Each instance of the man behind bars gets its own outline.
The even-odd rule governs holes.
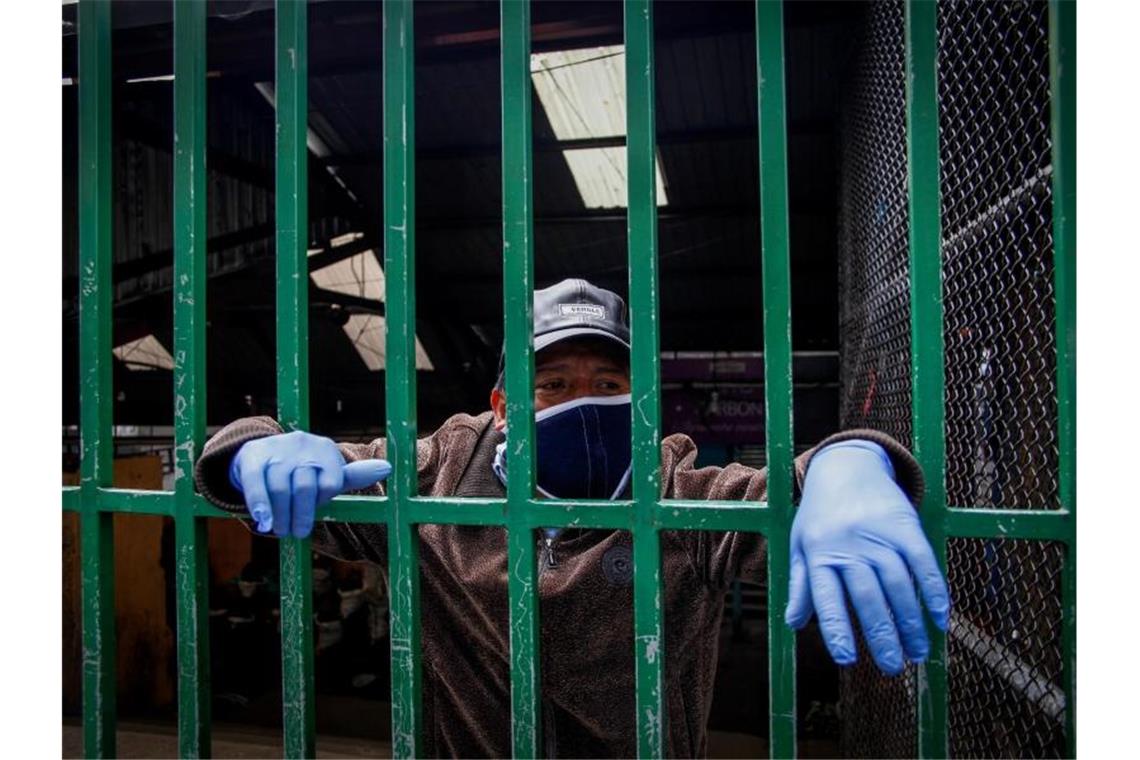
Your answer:
[[[855,662],[856,646],[846,606],[849,597],[875,662],[887,674],[901,673],[905,659],[923,661],[929,648],[912,572],[935,624],[945,631],[949,610],[948,591],[912,505],[922,497],[921,468],[902,445],[877,430],[852,430],[833,435],[795,460],[798,507],[791,535],[790,599],[785,621],[799,629],[816,613],[828,651],[841,666]],[[543,753],[550,757],[634,756],[636,749],[631,535],[624,531],[568,529],[543,531],[539,562]],[[625,302],[616,294],[575,278],[534,292],[536,487],[547,498],[629,499],[631,464],[629,330]],[[428,756],[509,756],[511,749],[506,537],[501,527],[419,525],[425,745],[417,750]],[[314,522],[316,508],[348,490],[382,495],[381,481],[389,474],[384,438],[368,444],[339,443],[301,431],[287,433],[270,417],[250,417],[229,424],[208,442],[195,470],[198,489],[212,502],[232,512],[248,512],[261,533],[312,538],[315,550],[342,559],[388,565],[385,525]],[[765,572],[765,541],[760,535],[740,532],[683,531],[661,533],[668,755],[704,756],[726,586],[737,576],[759,580]],[[416,446],[419,494],[438,497],[505,497],[506,472],[510,465],[502,373],[490,394],[490,410],[475,416],[456,414]],[[698,449],[688,436],[674,433],[661,441],[661,497],[764,501],[768,472],[739,465],[693,468]]]

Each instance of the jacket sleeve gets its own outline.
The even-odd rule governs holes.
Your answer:
[[[233,458],[244,442],[285,432],[275,419],[267,416],[240,418],[226,426],[207,442],[195,467],[195,482],[198,490],[210,503],[233,513],[246,515],[246,508],[242,494],[229,482],[229,468]],[[313,550],[346,561],[366,560],[387,567],[386,527],[382,524],[326,522],[319,520],[319,513],[312,533]],[[421,493],[431,488],[442,452],[438,435],[417,441],[417,463]],[[369,443],[336,443],[347,463],[371,458],[384,458],[386,454],[385,438],[378,438]],[[383,483],[353,493],[384,495]],[[256,535],[264,536],[254,531],[251,521],[242,519],[247,528]]]
[[[671,475],[662,485],[664,498],[706,500],[763,501],[767,500],[768,468],[758,470],[734,463],[724,467],[693,468],[697,453],[697,446],[687,436],[671,436],[663,441],[662,470]],[[766,576],[766,541],[760,533],[691,531],[678,537],[687,546],[695,566],[707,583],[724,589],[736,576],[760,583]],[[906,448],[886,433],[868,429],[854,429],[833,434],[794,460],[795,471],[793,501],[798,501],[811,459],[822,447],[845,440],[860,439],[881,445],[891,458],[899,485],[916,506],[921,500],[925,486],[921,468]]]

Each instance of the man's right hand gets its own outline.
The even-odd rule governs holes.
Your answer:
[[[313,529],[316,508],[345,491],[362,489],[385,479],[391,472],[391,465],[383,459],[363,460],[347,464],[336,444],[331,439],[299,431],[251,440],[242,445],[233,459],[229,472],[231,483],[243,494],[248,511],[262,534],[271,531],[278,536],[307,537]]]

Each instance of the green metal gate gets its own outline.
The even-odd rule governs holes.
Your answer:
[[[533,208],[532,203],[529,3],[502,0],[502,85],[504,296],[508,428],[524,432],[508,474],[507,499],[441,499],[416,496],[414,112],[414,41],[410,0],[391,0],[383,6],[384,231],[387,319],[387,441],[394,468],[386,497],[341,497],[321,511],[321,519],[387,525],[391,595],[392,732],[394,756],[416,756],[422,735],[417,524],[444,523],[503,526],[508,530],[512,747],[515,756],[536,757],[540,744],[535,528],[565,526],[632,531],[634,543],[637,739],[639,757],[664,756],[666,731],[659,533],[665,530],[737,530],[763,533],[769,540],[769,734],[772,757],[795,755],[795,635],[784,623],[793,487],[791,322],[782,3],[758,0],[756,7],[760,180],[769,500],[766,504],[659,500],[660,405],[652,3],[647,0],[624,0],[627,91],[629,300],[632,330],[633,500],[615,503],[534,500],[532,377]],[[175,491],[148,492],[110,488],[112,455],[111,10],[107,0],[81,0],[79,9],[81,486],[63,489],[63,508],[80,514],[83,609],[83,718],[86,755],[114,756],[116,718],[112,515],[126,513],[172,516],[175,522],[179,749],[184,757],[210,754],[206,519],[230,516],[194,492],[192,471],[205,438],[206,146],[206,3],[202,0],[174,2]],[[912,0],[905,7],[911,330],[914,451],[929,479],[921,519],[944,568],[948,538],[969,537],[1061,542],[1065,548],[1062,596],[1066,748],[1075,753],[1075,6],[1055,0],[1049,4],[1057,408],[1057,429],[1061,509],[974,509],[947,505],[946,484],[936,5]],[[288,430],[308,427],[307,277],[307,7],[302,1],[279,0],[276,13],[278,418]],[[315,751],[309,540],[280,539],[285,755],[312,757]],[[931,656],[918,670],[918,748],[924,758],[948,755],[946,638],[933,627]]]

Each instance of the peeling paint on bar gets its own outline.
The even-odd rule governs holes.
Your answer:
[[[1009,509],[947,509],[945,516],[946,535],[960,537],[1025,539],[1071,541],[1075,534],[1075,517],[1066,510],[1032,510],[1020,511]]]
[[[90,497],[96,509],[101,512],[112,512],[172,516],[175,512],[174,492],[164,491],[152,491],[137,489],[124,489],[98,488]]]
[[[98,489],[112,484],[112,467],[112,283],[111,42],[111,6],[104,0],[83,0],[78,9],[79,89],[79,170],[80,316],[80,548],[83,628],[82,691],[84,754],[89,757],[108,757],[116,754],[115,728],[116,724],[113,516],[98,510]]]
[[[392,748],[394,758],[408,758],[423,755],[420,655],[418,531],[410,508],[418,487],[416,448],[416,381],[414,357],[415,295],[414,43],[412,2],[397,0],[383,5],[383,64],[384,204],[386,307],[386,400],[388,457],[394,466],[388,482],[388,539],[391,594]]]
[[[926,476],[926,489],[920,510],[926,532],[941,567],[946,569],[946,505],[944,415],[944,366],[937,70],[937,7],[923,0],[907,0],[905,9],[906,79],[906,116],[909,211],[909,262],[911,286],[911,349],[913,426],[914,432],[913,451]],[[918,667],[928,685],[927,698],[918,700],[918,750],[920,757],[944,757],[948,756],[946,636],[928,621],[930,653],[926,662]]]
[[[637,399],[632,413],[634,612],[637,743],[639,757],[662,757],[666,752],[667,716],[663,706],[664,660],[662,593],[660,576],[661,558],[658,517],[660,492],[660,393],[658,313],[658,265],[656,191],[652,4],[646,0],[626,0],[624,7],[625,47],[626,51],[628,231],[631,396]]]
[[[761,245],[764,331],[765,415],[769,421],[766,444],[769,473],[767,506],[751,513],[722,511],[722,522],[745,516],[753,530],[765,531],[768,538],[768,604],[770,713],[769,717],[770,753],[772,757],[794,757],[796,746],[795,699],[795,633],[784,624],[783,615],[787,603],[789,554],[788,547],[791,523],[794,474],[792,393],[791,296],[787,176],[787,150],[784,63],[784,28],[782,3],[758,0],[755,7],[756,24],[760,184]]]
[[[538,659],[540,649],[536,541],[529,518],[531,498],[534,492],[533,409],[533,258],[532,153],[530,53],[530,2],[503,0],[500,5],[502,37],[501,56],[502,128],[504,338],[506,358],[505,377],[507,427],[511,432],[511,461],[508,470],[506,517],[509,572],[507,588],[510,622],[511,734],[512,754],[517,757],[537,757],[542,741],[539,708],[541,698]]]
[[[277,382],[278,420],[287,431],[308,429],[308,384],[307,165],[307,2],[300,0],[278,0],[276,7],[276,80],[275,84],[277,265]],[[278,541],[280,560],[284,751],[285,757],[312,757],[315,753],[315,729],[310,539],[282,538]]]
[[[210,696],[208,604],[208,551],[206,523],[195,515],[194,464],[205,438],[207,392],[205,375],[206,205],[206,1],[195,0],[176,3],[174,9],[174,197],[175,271],[174,330],[175,437],[173,454],[175,479],[174,496],[156,502],[174,515],[177,565],[176,586],[179,754],[183,757],[208,757],[210,753]]]
[[[1049,0],[1050,102],[1052,148],[1054,279],[1056,334],[1059,488],[1061,507],[1073,514],[1065,555],[1062,576],[1062,680],[1066,694],[1065,727],[1066,750],[1069,756],[1076,756],[1076,588],[1076,356],[1076,78],[1076,3],[1059,0]]]

